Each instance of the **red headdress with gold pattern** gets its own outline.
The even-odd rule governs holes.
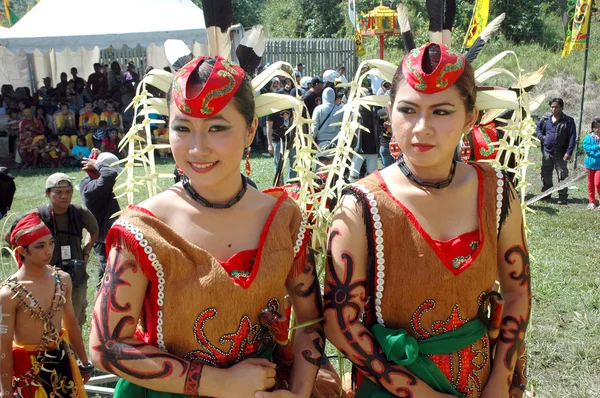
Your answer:
[[[202,63],[211,58],[201,56],[189,62],[178,71],[173,80],[172,98],[179,110],[186,115],[199,118],[205,118],[213,116],[222,110],[231,100],[241,85],[245,75],[244,70],[237,64],[230,62],[219,56],[214,57],[215,63],[212,72],[199,93],[193,97],[188,95],[188,87],[190,79]]]
[[[404,58],[402,66],[403,75],[407,83],[414,89],[423,93],[430,94],[442,91],[450,87],[456,82],[463,72],[467,61],[463,55],[455,53],[442,44],[429,43],[411,51]],[[438,46],[440,50],[440,60],[431,73],[426,73],[423,67],[423,60],[430,46]]]
[[[40,218],[38,212],[33,212],[28,214],[18,221],[11,233],[10,237],[11,243],[13,247],[19,247],[17,246],[25,247],[39,239],[47,235],[51,235],[52,234],[48,227],[43,222]],[[19,269],[22,265],[21,256],[17,256],[18,265]]]

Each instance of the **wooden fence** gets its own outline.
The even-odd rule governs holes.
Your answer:
[[[324,70],[333,69],[343,66],[346,68],[346,74],[347,78],[352,78],[358,66],[358,61],[355,51],[355,42],[351,39],[267,39],[265,53],[263,57],[263,64],[269,62],[284,61],[288,62],[294,66],[299,63],[304,63],[304,69],[303,76],[309,76],[322,75]]]
[[[341,66],[346,67],[346,77],[352,78],[358,66],[358,60],[356,56],[354,40],[350,39],[267,39],[265,53],[263,57],[263,65],[269,62],[284,61],[288,62],[294,66],[298,63],[304,63],[304,76],[322,75],[324,70],[335,69]],[[125,46],[121,49],[108,48],[100,52],[100,62],[109,64],[113,61],[118,61],[121,65],[123,73],[125,71],[127,62],[133,62],[137,69],[138,73],[142,74],[146,66],[146,51],[144,47],[139,46],[131,48]]]

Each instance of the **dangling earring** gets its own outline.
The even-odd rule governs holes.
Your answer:
[[[245,166],[246,176],[249,177],[250,177],[252,170],[250,162],[250,157],[251,147],[247,147],[246,150],[246,162]]]
[[[176,164],[176,172],[180,177],[184,175],[184,173],[182,169]]]
[[[390,140],[389,147],[390,154],[394,159],[398,159],[401,151],[401,149],[394,135],[393,134]]]

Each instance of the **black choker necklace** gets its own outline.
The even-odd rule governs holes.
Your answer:
[[[424,181],[416,177],[406,164],[403,158],[403,154],[400,155],[398,159],[397,164],[400,169],[407,178],[418,185],[426,188],[430,188],[441,189],[449,186],[451,183],[454,177],[456,169],[456,163],[457,163],[455,159],[452,160],[452,164],[450,172],[448,179],[438,182],[434,183]]]
[[[247,181],[246,177],[242,174],[242,188],[238,194],[229,202],[226,204],[214,204],[210,202],[198,194],[191,185],[189,179],[187,175],[183,174],[182,178],[182,182],[183,186],[187,193],[191,198],[205,207],[209,208],[218,209],[225,209],[230,208],[240,201],[243,197],[247,190]]]

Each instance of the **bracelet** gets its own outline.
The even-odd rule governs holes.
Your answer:
[[[82,365],[84,364],[79,365],[79,369],[81,373],[85,374],[92,373],[95,368],[94,364],[90,362],[86,365]]]

